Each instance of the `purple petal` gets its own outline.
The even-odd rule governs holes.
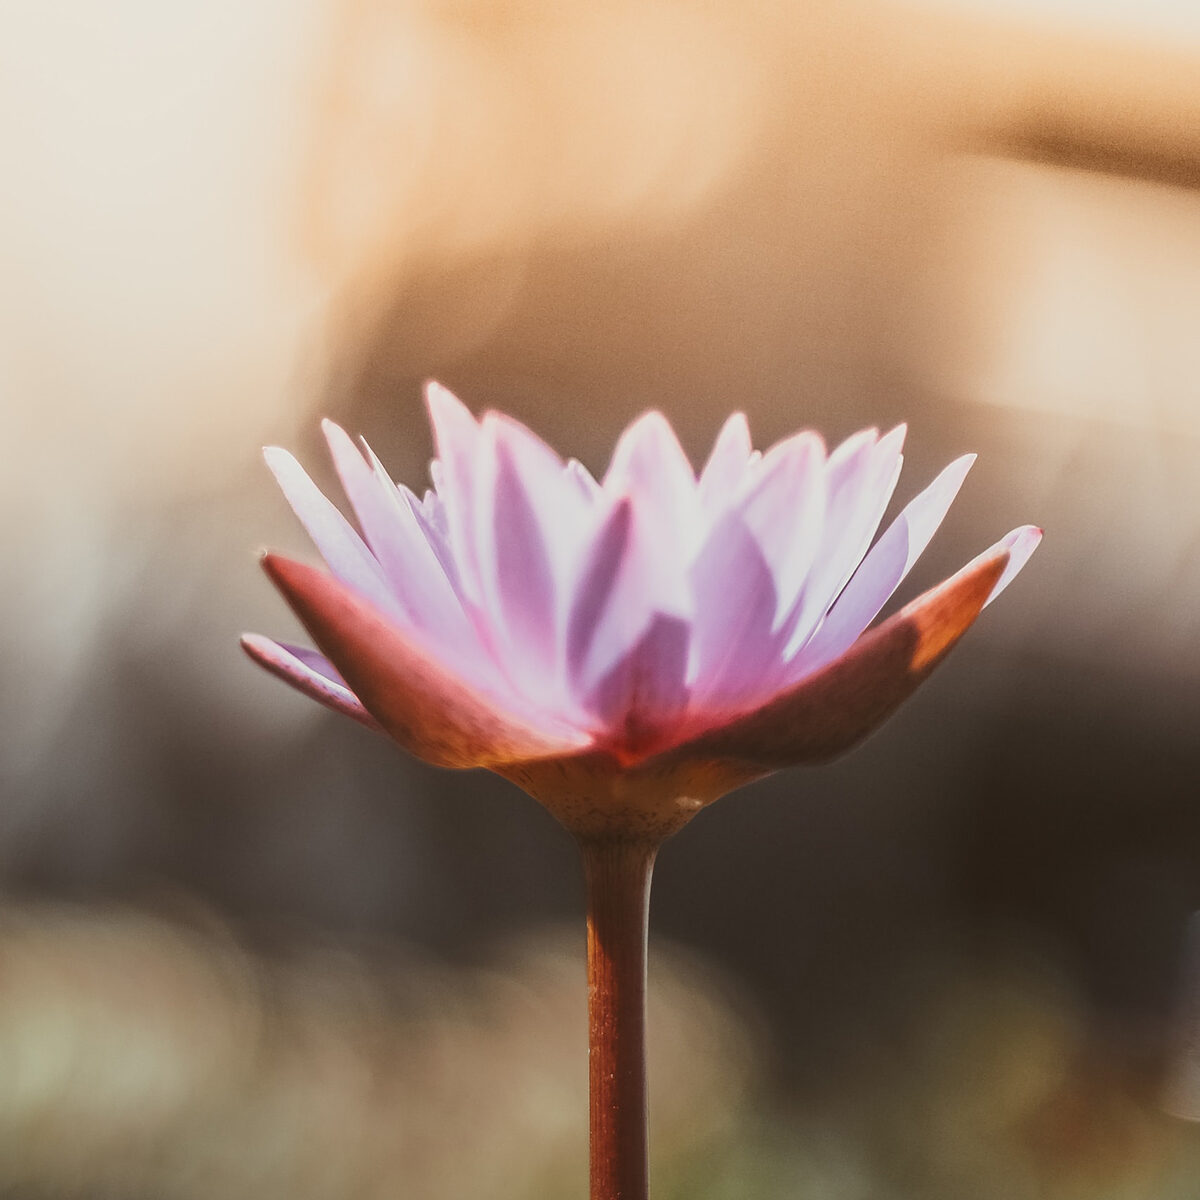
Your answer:
[[[775,579],[759,543],[737,511],[727,513],[717,524],[693,567],[691,576],[697,602],[691,655],[692,699],[694,707],[721,709],[756,687],[781,648],[771,636],[777,607]]]
[[[322,425],[339,475],[371,548],[387,575],[392,589],[412,623],[447,645],[461,647],[464,639],[472,640],[472,628],[453,587],[412,506],[408,504],[372,453],[370,463],[341,428],[328,420]]]
[[[906,576],[944,519],[975,459],[975,455],[966,455],[954,461],[904,509],[864,559],[810,642],[796,655],[787,672],[787,679],[795,681],[842,654],[867,627]]]
[[[874,430],[863,431],[844,442],[831,454],[827,466],[827,505],[824,536],[796,606],[787,621],[790,625],[787,655],[791,655],[808,640],[863,558],[883,516],[899,478],[902,461],[900,453],[907,427],[902,424],[877,441]]]
[[[354,588],[382,611],[394,616],[398,615],[399,607],[387,584],[383,570],[346,518],[319,490],[293,456],[279,447],[266,447],[264,458],[290,505],[331,570],[345,583]]]
[[[593,656],[593,648],[601,622],[608,610],[628,547],[632,529],[632,502],[625,497],[616,503],[595,530],[582,559],[578,579],[569,606],[566,631],[566,667],[569,687],[576,696],[582,695],[581,683],[585,665]]]
[[[601,489],[599,484],[585,466],[576,459],[570,459],[566,464],[565,471],[570,480],[578,487],[585,500],[589,503],[594,503],[600,497]]]
[[[602,486],[610,496],[628,495],[634,498],[637,510],[664,549],[669,538],[676,543],[693,531],[699,517],[695,474],[668,421],[660,412],[650,411],[635,420],[621,435]]]
[[[742,780],[794,763],[825,761],[841,753],[879,725],[934,670],[975,620],[1005,569],[1008,555],[1000,544],[863,636],[843,655],[743,715],[699,733],[645,765],[652,779],[668,771],[672,762],[739,763],[746,769]]]
[[[1008,564],[990,594],[984,605],[991,604],[1012,581],[1028,561],[1042,540],[1043,532],[1038,526],[1026,525],[1012,531],[981,558],[1003,550],[1008,552]]]
[[[824,443],[818,434],[804,432],[775,445],[764,457],[758,477],[739,506],[745,522],[758,541],[772,572],[777,603],[776,619],[793,603],[813,563],[822,539],[825,521]]]
[[[330,662],[316,651],[280,643],[256,634],[245,634],[241,639],[241,644],[247,655],[260,665],[304,694],[335,711],[352,718],[369,729],[381,731],[380,726],[362,705]]]
[[[675,725],[687,702],[688,690],[685,685],[689,637],[689,623],[679,618],[659,614],[652,619],[641,638],[612,668],[586,699],[585,705],[604,725],[610,737],[615,737],[620,751],[635,755]]]
[[[536,713],[521,696],[483,691],[412,637],[411,632],[391,623],[353,591],[325,572],[273,555],[266,555],[262,565],[323,652],[331,659],[367,710],[391,736],[417,756],[438,765],[464,767],[508,764],[585,749],[590,739],[585,733],[563,722],[557,714]]]
[[[426,386],[426,399],[438,457],[431,473],[445,512],[449,538],[459,570],[459,580],[467,598],[473,602],[479,599],[473,524],[474,494],[480,436],[480,428],[468,409],[443,386],[431,381]]]
[[[747,418],[744,413],[733,413],[727,420],[718,435],[709,458],[700,475],[699,488],[702,503],[708,508],[726,501],[745,477],[753,450]]]
[[[477,489],[476,540],[482,596],[492,623],[507,645],[509,672],[526,685],[544,684],[553,668],[556,639],[556,593],[554,568],[541,517],[541,507],[562,504],[562,495],[546,494],[552,485],[565,483],[562,466],[547,448],[525,440],[533,436],[493,413],[484,417],[482,458],[487,467]]]

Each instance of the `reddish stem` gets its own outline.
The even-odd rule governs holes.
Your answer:
[[[658,843],[598,838],[581,840],[588,897],[588,941],[591,1200],[648,1200],[648,1155],[645,1021],[647,936],[650,883]]]

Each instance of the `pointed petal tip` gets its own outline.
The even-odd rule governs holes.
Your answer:
[[[260,556],[260,565],[275,586],[287,595],[289,589],[295,586],[306,577],[326,574],[318,568],[301,563],[271,550],[263,550]]]
[[[450,410],[464,413],[471,417],[470,411],[464,403],[448,388],[436,380],[430,379],[423,384],[423,393],[426,404],[432,415],[438,411],[446,411]]]
[[[545,727],[534,719],[510,713],[508,703],[479,690],[473,682],[426,647],[414,633],[392,622],[369,602],[328,573],[273,553],[263,557],[264,568],[316,643],[348,685],[352,695],[397,742],[418,757],[437,765],[453,767],[489,766],[568,753],[589,745],[590,736],[572,728]]]
[[[239,639],[242,649],[253,662],[304,695],[327,708],[350,718],[374,732],[384,731],[340,678],[336,678],[336,670],[320,655],[278,642],[257,633],[245,633]]]
[[[863,634],[848,650],[758,709],[711,729],[667,754],[682,757],[723,759],[750,764],[764,771],[805,762],[823,762],[839,755],[877,728],[933,671],[976,620],[994,586],[1009,564],[1009,550],[997,546],[906,606],[887,621]]]
[[[1002,593],[1025,566],[1042,540],[1044,532],[1039,526],[1025,525],[1013,530],[981,558],[985,558],[993,554],[1003,553],[1006,563],[987,599],[986,604],[990,604]]]
[[[951,462],[942,472],[943,477],[947,479],[958,479],[955,488],[955,494],[977,461],[978,453],[972,452],[960,456]]]
[[[333,577],[318,567],[300,563],[273,550],[264,550],[258,559],[258,565],[262,567],[266,575],[288,602],[292,602],[292,595],[298,590],[304,589],[305,581],[314,576]]]

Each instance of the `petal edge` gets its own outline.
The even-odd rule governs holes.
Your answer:
[[[489,766],[576,752],[590,744],[590,737],[570,728],[541,729],[480,693],[442,664],[352,590],[324,571],[269,553],[263,559],[264,569],[317,643],[371,715],[389,735],[416,756],[436,765],[454,767]]]

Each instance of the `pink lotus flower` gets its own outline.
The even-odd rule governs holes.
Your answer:
[[[898,480],[904,429],[860,432],[828,454],[818,434],[801,431],[761,453],[753,450],[745,416],[730,416],[698,476],[661,413],[647,412],[624,431],[603,480],[558,455],[511,417],[489,412],[478,421],[446,389],[431,383],[427,395],[438,455],[431,468],[434,487],[421,498],[393,482],[374,455],[329,421],[323,427],[361,536],[283,449],[267,449],[267,462],[333,574],[268,554],[264,567],[324,653],[247,635],[243,646],[262,665],[317,701],[389,734],[417,757],[448,767],[487,767],[520,783],[578,834],[630,828],[661,837],[730,788],[789,764],[831,758],[871,731],[919,684],[1026,562],[1042,536],[1034,526],[1020,527],[953,576],[874,629],[867,629],[928,544],[959,490],[974,456],[954,461],[872,542]]]

